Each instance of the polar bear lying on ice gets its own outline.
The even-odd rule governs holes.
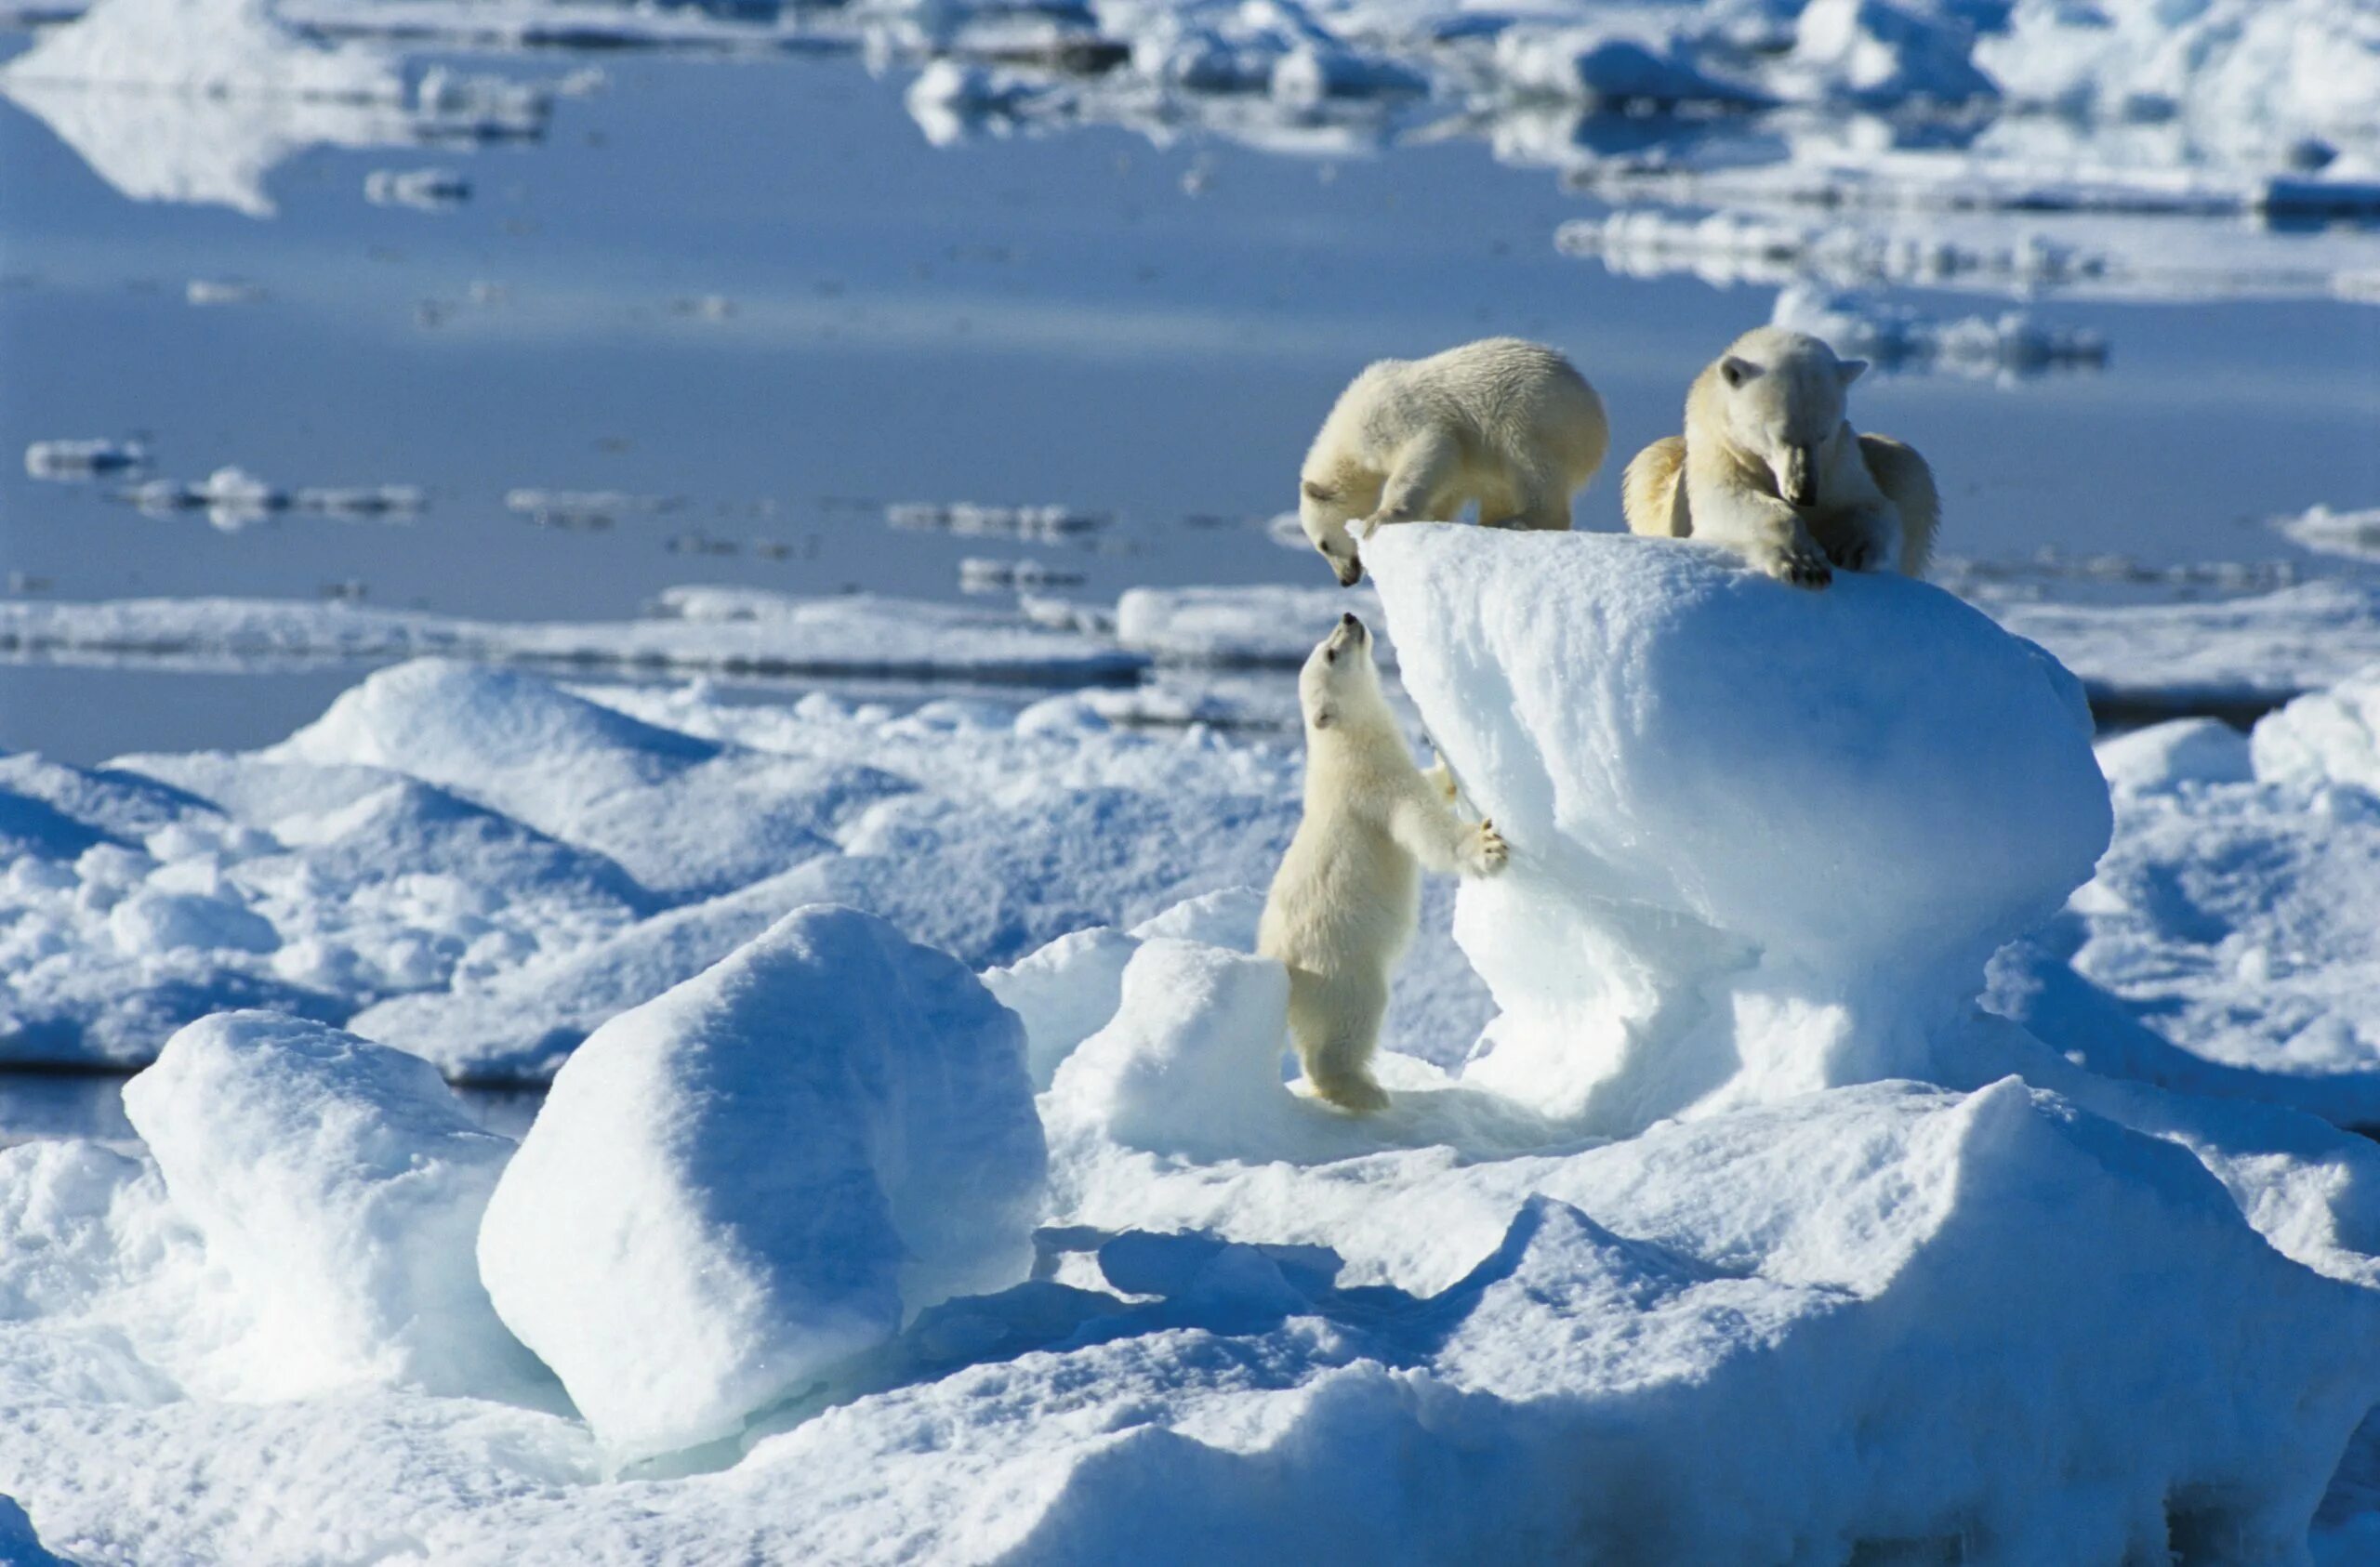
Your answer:
[[[1346,586],[1361,579],[1362,569],[1351,524],[1452,520],[1474,502],[1482,524],[1541,530],[1568,530],[1571,498],[1598,470],[1608,449],[1608,429],[1602,400],[1562,354],[1544,346],[1509,337],[1476,341],[1417,361],[1383,360],[1363,370],[1340,396],[1322,426],[1301,468],[1300,520],[1305,534]]]
[[[1289,1027],[1308,1079],[1322,1099],[1360,1113],[1383,1109],[1388,1100],[1371,1074],[1370,1062],[1389,998],[1391,974],[1415,933],[1419,910],[1419,868],[1484,876],[1502,871],[1508,849],[1490,822],[1467,822],[1455,811],[1453,781],[1442,764],[1426,774],[1417,765],[1381,684],[1367,627],[1349,613],[1310,655],[1299,678],[1307,757],[1303,816],[1274,880],[1259,925],[1257,953],[1283,963],[1289,975]]]
[[[1889,438],[1854,433],[1845,417],[1845,393],[1866,362],[1839,360],[1826,343],[1805,334],[1767,326],[1744,335],[1694,380],[1686,402],[1685,435],[1655,441],[1630,462],[1623,480],[1623,509],[1632,533],[1703,539],[1733,548],[1753,565],[1798,586],[1824,587],[1837,566],[1855,572],[1892,568],[1920,575],[1929,557],[1939,515],[1938,494],[1928,465],[1913,449]]]

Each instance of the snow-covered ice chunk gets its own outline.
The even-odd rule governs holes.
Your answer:
[[[1382,531],[1368,546],[1411,695],[1471,800],[1501,827],[1514,852],[1505,876],[1461,885],[1455,934],[1503,1010],[1465,1078],[1612,1131],[1683,1112],[1884,1076],[1931,1076],[1932,1051],[1973,1003],[1991,952],[2054,913],[2108,843],[2110,809],[2080,688],[2050,657],[1941,590],[1898,576],[1844,573],[1822,594],[1787,588],[1716,549],[1619,537],[1412,527]]]
[[[2180,115],[2215,145],[2241,140],[2268,149],[2309,133],[2368,137],[2380,119],[2380,26],[2367,7],[2333,0],[2101,0],[2086,7],[2055,0],[2016,0],[2004,30],[1978,40],[1974,55],[2014,101],[2121,118]]]
[[[2268,780],[2347,784],[2380,797],[2380,665],[2328,689],[2304,695],[2258,721],[2250,738],[2255,775]]]
[[[33,441],[27,446],[24,457],[26,473],[34,478],[56,481],[84,480],[104,475],[116,474],[146,465],[147,453],[142,443],[104,439],[63,439]]]
[[[458,205],[469,200],[473,188],[469,179],[456,171],[433,167],[410,170],[376,170],[366,176],[364,188],[366,200],[376,205],[399,205],[432,211]]]
[[[366,46],[326,47],[306,41],[276,20],[267,0],[99,0],[75,22],[48,33],[8,66],[12,80],[133,86],[217,97],[238,95],[397,103],[407,95],[403,74],[390,57]]]
[[[1124,973],[1140,943],[1113,927],[1102,926],[1069,933],[1009,965],[985,970],[980,978],[997,998],[1019,1016],[1025,1029],[1026,1062],[1036,1089],[1047,1089],[1060,1065],[1080,1043],[1104,1028],[1120,1005]]]
[[[955,959],[909,942],[880,920],[846,908],[799,909],[728,960],[596,1031],[565,1065],[489,1206],[479,1242],[480,1268],[503,1319],[553,1368],[606,1446],[626,1459],[666,1453],[734,1434],[752,1413],[806,1387],[821,1371],[891,1337],[917,1310],[950,1297],[1012,1284],[1028,1273],[1045,1157],[1016,1020]]]
[[[1096,1126],[1123,1146],[1206,1161],[1268,1154],[1298,1140],[1290,1127],[1299,1112],[1280,1073],[1286,1039],[1289,977],[1278,962],[1174,939],[1159,938],[1143,943],[1123,971],[1120,1006],[1112,1021],[1072,1051],[1056,1071],[1050,1100],[1053,1124]]]
[[[427,1061],[324,1026],[272,1013],[220,1013],[179,1031],[152,1066],[125,1086],[125,1111],[156,1162],[175,1207],[201,1231],[209,1262],[228,1275],[257,1319],[240,1355],[217,1373],[230,1392],[248,1398],[294,1397],[364,1384],[396,1384],[445,1393],[511,1391],[530,1368],[491,1308],[473,1264],[478,1220],[513,1145],[478,1127]]]
[[[2380,507],[2341,510],[2325,505],[2318,505],[2300,514],[2272,520],[2271,525],[2298,545],[2318,552],[2367,560],[2380,560]]]
[[[1868,358],[1885,369],[1938,369],[1973,376],[2015,376],[2039,375],[2055,369],[2103,368],[2109,355],[2107,341],[2096,332],[2043,324],[2024,311],[1943,320],[1903,308],[1797,283],[1781,291],[1772,310],[1771,323],[1823,338],[1843,355]]]

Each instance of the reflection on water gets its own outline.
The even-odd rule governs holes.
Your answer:
[[[79,1139],[130,1145],[139,1140],[123,1109],[122,1091],[126,1076],[101,1073],[34,1073],[0,1070],[0,1148],[35,1140]],[[540,1088],[462,1086],[455,1090],[465,1112],[482,1126],[517,1139],[526,1132],[545,1097]]]

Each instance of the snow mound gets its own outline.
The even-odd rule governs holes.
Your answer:
[[[1085,1040],[1104,1028],[1120,1006],[1124,973],[1141,943],[1113,927],[1100,926],[1066,934],[1010,965],[988,969],[980,977],[995,997],[1018,1016],[1025,1029],[1027,1069],[1037,1090],[1048,1088],[1061,1063]]]
[[[2380,666],[2374,666],[2328,690],[2300,697],[2258,722],[2250,738],[2255,775],[2274,781],[2291,780],[2346,784],[2380,796]]]
[[[1991,952],[2054,913],[2108,844],[2111,815],[2080,688],[2052,659],[1946,593],[1899,576],[1845,575],[1819,595],[1788,589],[1712,549],[1600,535],[1527,535],[1419,527],[1386,531],[1369,545],[1390,623],[1407,652],[1403,681],[1473,803],[1496,821],[1514,851],[1508,874],[1461,887],[1455,934],[1503,1010],[1465,1078],[1606,1129],[1630,1129],[1679,1112],[1885,1076],[1931,1076],[1931,1051],[1971,1007]]]
[[[337,700],[323,718],[265,754],[269,758],[397,769],[465,794],[556,837],[608,854],[653,891],[679,898],[727,890],[832,849],[826,832],[854,805],[900,787],[896,781],[867,770],[772,761],[727,745],[642,722],[521,673],[443,660],[419,660],[377,673]],[[732,835],[717,831],[723,813],[738,823]]]
[[[350,1386],[398,1384],[443,1393],[481,1392],[517,1385],[527,1363],[490,1307],[472,1259],[480,1216],[513,1145],[476,1126],[427,1061],[316,1023],[256,1012],[218,1014],[183,1029],[124,1091],[125,1111],[155,1160],[175,1207],[201,1231],[209,1263],[223,1271],[257,1314],[247,1353],[226,1375],[238,1397],[291,1398]]]
[[[1288,972],[1276,962],[1173,938],[1144,942],[1123,970],[1119,1006],[1113,1021],[1073,1051],[1055,1071],[1048,1112],[1054,1126],[1091,1126],[1127,1147],[1206,1160],[1263,1155],[1295,1139],[1284,1125],[1299,1109],[1281,1081],[1289,990]]]
[[[1024,1065],[1022,1029],[963,967],[853,910],[815,907],[796,911],[727,961],[599,1029],[566,1064],[489,1205],[479,1243],[480,1268],[501,1316],[556,1372],[602,1442],[624,1459],[668,1453],[735,1434],[750,1415],[802,1389],[825,1369],[892,1337],[910,1314],[950,1297],[1011,1284],[1028,1273],[1045,1155]]]

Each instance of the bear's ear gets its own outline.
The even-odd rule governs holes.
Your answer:
[[[1869,361],[1854,359],[1838,362],[1838,373],[1841,385],[1847,387],[1857,380],[1869,366]]]
[[[1307,498],[1318,502],[1329,502],[1337,498],[1337,492],[1326,486],[1310,480],[1302,480],[1301,485],[1302,494]]]
[[[1720,365],[1721,377],[1730,388],[1739,388],[1764,373],[1761,366],[1731,355],[1723,359]]]

